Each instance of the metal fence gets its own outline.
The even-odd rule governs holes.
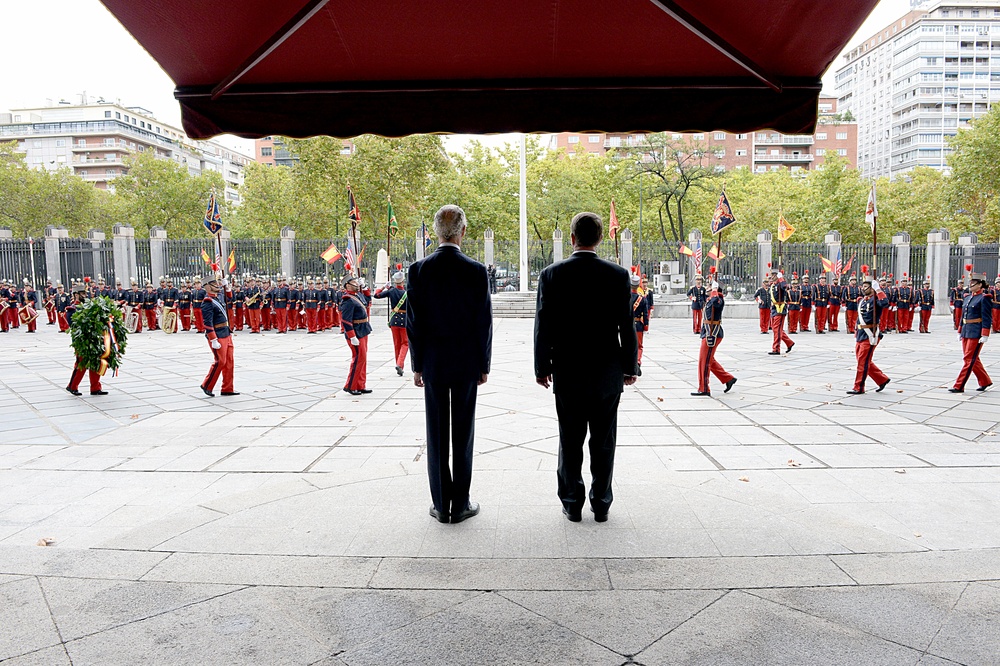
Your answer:
[[[894,273],[894,262],[895,250],[892,244],[878,244],[877,253],[873,255],[871,243],[868,244],[846,244],[842,246],[842,255],[844,264],[851,260],[851,267],[847,274],[856,274],[860,277],[862,273],[862,266],[868,266],[871,273],[880,275],[884,274],[888,275]],[[911,249],[911,265],[912,263],[912,247]]]
[[[60,279],[67,288],[74,282],[81,280],[85,277],[91,277],[96,280],[102,278],[109,284],[113,286],[115,279],[115,271],[113,251],[113,242],[108,240],[96,241],[88,239],[77,239],[59,238],[61,273]]]
[[[927,276],[927,246],[910,246],[910,271],[911,283],[915,285],[919,284],[922,285],[923,281]]]
[[[147,238],[135,238],[137,274],[136,279],[139,286],[142,287],[148,282],[152,282],[151,267],[151,261],[150,240]]]
[[[234,272],[240,275],[246,274],[263,275],[275,275],[281,272],[281,245],[279,239],[234,239],[229,242],[230,249],[234,256],[236,266]]]
[[[819,256],[825,256],[826,245],[822,243],[782,243],[779,252],[775,252],[772,263],[782,269],[784,274],[789,277],[796,273],[801,278],[807,271],[812,276],[817,276],[822,270],[822,264]]]
[[[989,282],[992,284],[997,276],[1000,276],[1000,244],[996,243],[980,243],[975,246],[975,253],[973,263],[975,272],[985,274]]]
[[[0,278],[17,283],[19,285],[23,284],[23,279],[33,280],[36,286],[43,286],[47,278],[47,273],[43,243],[24,239],[0,239]]]
[[[214,238],[194,238],[190,239],[171,239],[164,244],[165,250],[165,265],[166,275],[176,280],[197,275],[204,275],[210,270],[209,263],[215,262],[219,250]],[[152,276],[154,281],[158,280],[160,276]],[[204,259],[204,255],[209,258],[208,264]]]

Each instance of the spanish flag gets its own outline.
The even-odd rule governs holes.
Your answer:
[[[212,261],[210,257],[204,248],[202,248],[201,253],[201,257],[206,264],[209,265],[213,262]]]
[[[342,255],[336,247],[335,244],[331,244],[327,250],[320,255],[328,264],[332,264],[336,261],[342,258]]]
[[[719,249],[718,245],[713,243],[713,244],[709,251],[707,256],[711,259],[718,261],[726,257],[726,255]]]
[[[690,256],[694,256],[694,251],[689,248],[681,241],[678,252],[683,255]]]
[[[823,272],[835,272],[835,266],[834,262],[820,254],[821,264],[822,264]]]
[[[235,271],[236,267],[235,250],[233,249],[230,253],[228,258],[227,267],[227,272],[231,273]]]

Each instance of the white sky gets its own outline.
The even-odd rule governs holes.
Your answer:
[[[180,126],[180,112],[172,94],[175,85],[98,0],[17,0],[4,3],[5,30],[0,43],[0,112],[13,108],[43,106],[47,99],[79,102],[82,93],[149,109],[162,121]],[[881,0],[872,14],[847,46],[852,47],[909,11],[909,0]],[[252,155],[252,142],[228,136],[223,142]],[[514,135],[479,137],[490,145],[499,145],[511,141]],[[467,134],[446,138],[449,149],[456,150],[468,140]],[[829,73],[826,79],[827,91],[833,91]],[[830,69],[835,71],[840,59]]]

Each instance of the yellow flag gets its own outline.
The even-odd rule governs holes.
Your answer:
[[[790,236],[794,233],[795,229],[783,216],[783,214],[779,214],[778,227],[778,239],[782,242],[787,241]]]

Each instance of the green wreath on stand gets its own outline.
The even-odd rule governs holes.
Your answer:
[[[103,376],[109,368],[116,373],[121,364],[127,342],[127,330],[124,324],[122,312],[110,298],[101,296],[86,301],[76,307],[71,319],[71,344],[79,360],[78,366],[84,369],[92,370]]]

